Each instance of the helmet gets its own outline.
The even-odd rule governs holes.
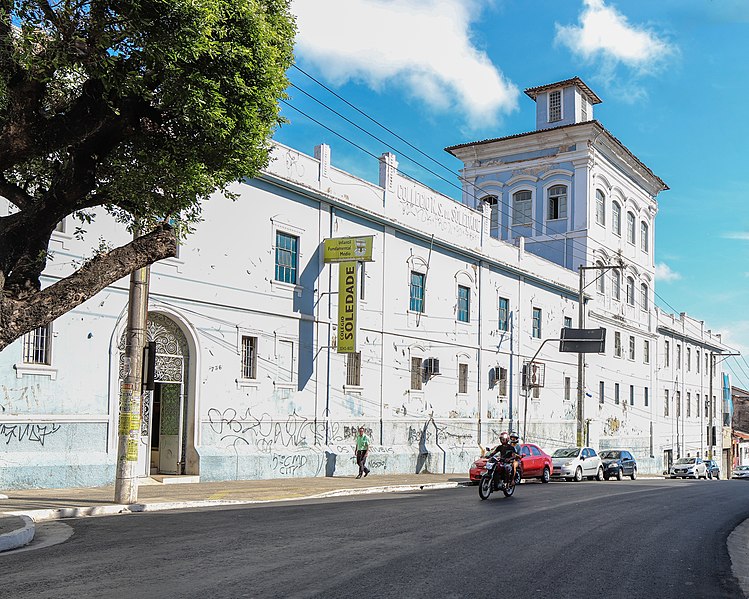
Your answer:
[[[507,432],[502,432],[499,437],[500,441],[502,444],[506,444],[509,443],[509,436]]]
[[[513,431],[509,433],[509,437],[511,441],[519,441],[519,435],[517,432]]]

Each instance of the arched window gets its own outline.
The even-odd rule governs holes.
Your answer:
[[[641,299],[640,301],[642,310],[647,311],[649,308],[649,289],[647,283],[641,283]]]
[[[599,261],[594,265],[598,268],[594,271],[596,278],[597,276],[596,285],[597,291],[602,294],[606,293],[605,292],[605,272],[603,269],[603,264]]]
[[[631,277],[627,277],[626,282],[626,300],[629,305],[634,306],[635,302],[634,291],[634,279]]]
[[[600,189],[596,189],[596,222],[601,225],[605,227],[606,215],[605,205],[606,199],[604,193]]]
[[[567,218],[567,187],[563,185],[554,185],[548,189],[547,220],[563,219]]]
[[[532,195],[531,191],[524,190],[513,193],[513,226],[519,226],[517,225],[528,226],[532,224]]]
[[[615,200],[612,204],[612,230],[616,235],[621,236],[621,207]]]
[[[640,231],[641,243],[641,248],[643,252],[648,253],[649,251],[649,227],[646,221],[641,221]]]
[[[631,212],[627,212],[627,241],[634,245],[635,243],[635,215]]]
[[[615,300],[619,301],[621,298],[621,275],[618,269],[612,269],[612,295]]]
[[[499,238],[500,234],[500,227],[499,204],[497,196],[490,195],[482,198],[482,201],[490,206],[490,237]]]

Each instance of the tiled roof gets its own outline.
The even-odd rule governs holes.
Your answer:
[[[536,97],[541,93],[548,90],[567,86],[571,85],[575,85],[586,95],[588,99],[593,105],[601,103],[603,101],[578,77],[574,77],[569,79],[553,83],[535,87],[527,88],[524,93],[535,101]]]

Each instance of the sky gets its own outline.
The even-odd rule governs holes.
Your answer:
[[[749,152],[749,2],[740,0],[382,0],[292,0],[292,11],[297,19],[296,64],[288,73],[291,85],[281,113],[289,122],[279,128],[274,139],[309,155],[320,142],[330,145],[333,165],[376,183],[378,175],[377,157],[388,150],[397,154],[401,171],[451,197],[460,199],[458,171],[462,164],[443,150],[447,146],[534,130],[536,105],[522,90],[578,76],[604,101],[595,107],[595,117],[671,188],[658,196],[659,209],[655,226],[656,304],[672,313],[684,312],[722,334],[725,342],[745,355],[725,361],[734,383],[749,389],[749,313],[744,309],[749,293]]]

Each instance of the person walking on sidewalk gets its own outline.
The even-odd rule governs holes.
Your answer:
[[[356,438],[356,456],[357,464],[359,468],[359,472],[356,478],[366,477],[370,471],[366,466],[366,460],[369,449],[369,439],[365,432],[364,426],[360,426],[358,430],[358,434]]]

